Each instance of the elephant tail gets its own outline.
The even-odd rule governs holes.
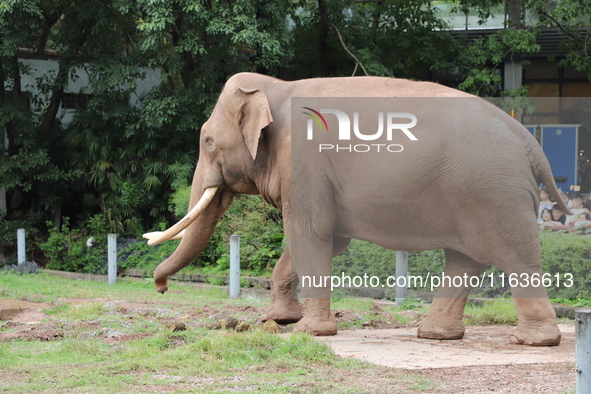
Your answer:
[[[550,165],[540,145],[536,140],[533,139],[528,145],[528,156],[535,179],[539,182],[543,183],[551,196],[556,202],[564,213],[568,215],[572,215],[572,213],[566,206],[566,205],[562,199],[552,173]]]

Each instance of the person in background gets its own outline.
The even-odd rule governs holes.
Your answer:
[[[564,216],[561,211],[558,207],[558,210],[555,214],[554,210],[544,209],[542,213],[543,218],[544,218],[542,222],[538,221],[540,230],[560,231],[563,230],[568,231],[572,228],[572,224],[569,225],[561,223],[560,221],[556,220],[557,217]]]
[[[573,202],[570,198],[569,194],[566,192],[561,192],[561,197],[565,204],[569,210],[572,208],[573,208]]]
[[[576,220],[570,223],[570,227],[569,233],[579,233],[584,234],[587,229],[591,228],[591,216],[587,213],[583,212],[578,215]]]
[[[552,207],[552,219],[557,222],[560,222],[561,224],[565,224],[566,220],[566,216],[561,209],[558,204],[554,204]]]
[[[550,195],[546,188],[542,188],[540,191],[540,200],[541,200],[539,205],[538,218],[541,218],[542,211],[545,209],[552,209],[553,204],[550,200]]]
[[[542,211],[541,216],[538,220],[539,229],[542,230],[551,230],[551,227],[558,223],[553,220],[552,216],[552,212],[549,208],[544,208]]]
[[[544,230],[559,231],[563,230],[568,231],[572,228],[572,224],[564,224],[566,217],[563,213],[559,206],[555,204],[552,209],[544,209],[542,214],[546,217],[542,223],[538,222],[540,230]],[[548,211],[550,214],[550,219],[548,219]]]
[[[568,215],[566,220],[566,224],[578,220],[578,216],[582,213],[585,213],[585,209],[583,206],[583,199],[580,197],[576,197],[572,199],[572,206],[570,209],[572,213],[572,215]]]

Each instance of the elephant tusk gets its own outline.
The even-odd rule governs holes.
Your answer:
[[[149,240],[158,236],[164,233],[163,231],[157,231],[155,232],[144,233],[142,236],[144,236],[142,237]],[[179,239],[180,239],[184,236],[185,230],[182,231],[176,235],[170,238],[170,240]]]
[[[183,219],[167,230],[153,237],[148,239],[148,245],[156,245],[177,236],[202,214],[213,198],[218,188],[219,187],[212,187],[205,190],[200,200]]]

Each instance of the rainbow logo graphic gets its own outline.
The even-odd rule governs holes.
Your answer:
[[[311,108],[307,107],[301,107],[303,108],[312,112],[313,113],[306,112],[302,112],[305,114],[309,116],[316,121],[316,123],[321,127],[319,128],[324,129],[328,130],[328,126],[326,121],[324,117],[317,111]]]

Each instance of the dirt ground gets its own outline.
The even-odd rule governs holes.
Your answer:
[[[329,344],[337,354],[343,357],[353,357],[380,365],[412,371],[441,384],[436,388],[424,392],[433,393],[570,393],[575,385],[575,376],[574,325],[561,324],[562,340],[561,345],[554,347],[532,347],[510,344],[508,339],[514,327],[502,326],[471,326],[467,328],[465,337],[458,341],[428,340],[416,338],[416,328],[405,328],[340,331],[336,336],[319,338],[323,342]]]
[[[421,392],[437,393],[572,393],[575,385],[574,356],[574,323],[560,324],[563,337],[559,347],[531,347],[509,344],[509,337],[513,328],[506,326],[472,326],[467,328],[464,339],[457,341],[419,340],[416,336],[417,320],[405,325],[396,324],[387,313],[378,313],[374,319],[361,323],[362,329],[342,330],[335,336],[319,338],[323,343],[329,344],[340,357],[353,357],[389,368],[404,370],[424,377],[438,383],[438,387]],[[205,320],[231,314],[242,320],[254,321],[263,313],[263,308],[249,306],[199,307],[181,315],[171,317],[170,310],[159,308],[154,304],[129,303],[123,300],[91,300],[63,299],[59,301],[75,305],[87,302],[104,302],[109,310],[129,316],[131,321],[134,314],[151,315],[163,323],[183,321],[190,328]],[[42,311],[50,305],[13,300],[0,299],[0,310],[17,309],[17,313],[5,322],[0,321],[0,327],[10,329],[0,333],[0,342],[16,339],[49,341],[63,338],[64,325],[52,321],[52,317]],[[108,342],[120,342],[149,337],[151,333],[124,334],[103,329],[97,321],[78,322]],[[340,322],[353,322],[365,318],[355,312],[341,309],[333,311]],[[367,381],[367,392],[390,392],[387,388]],[[289,327],[283,327],[284,331],[289,331]]]

